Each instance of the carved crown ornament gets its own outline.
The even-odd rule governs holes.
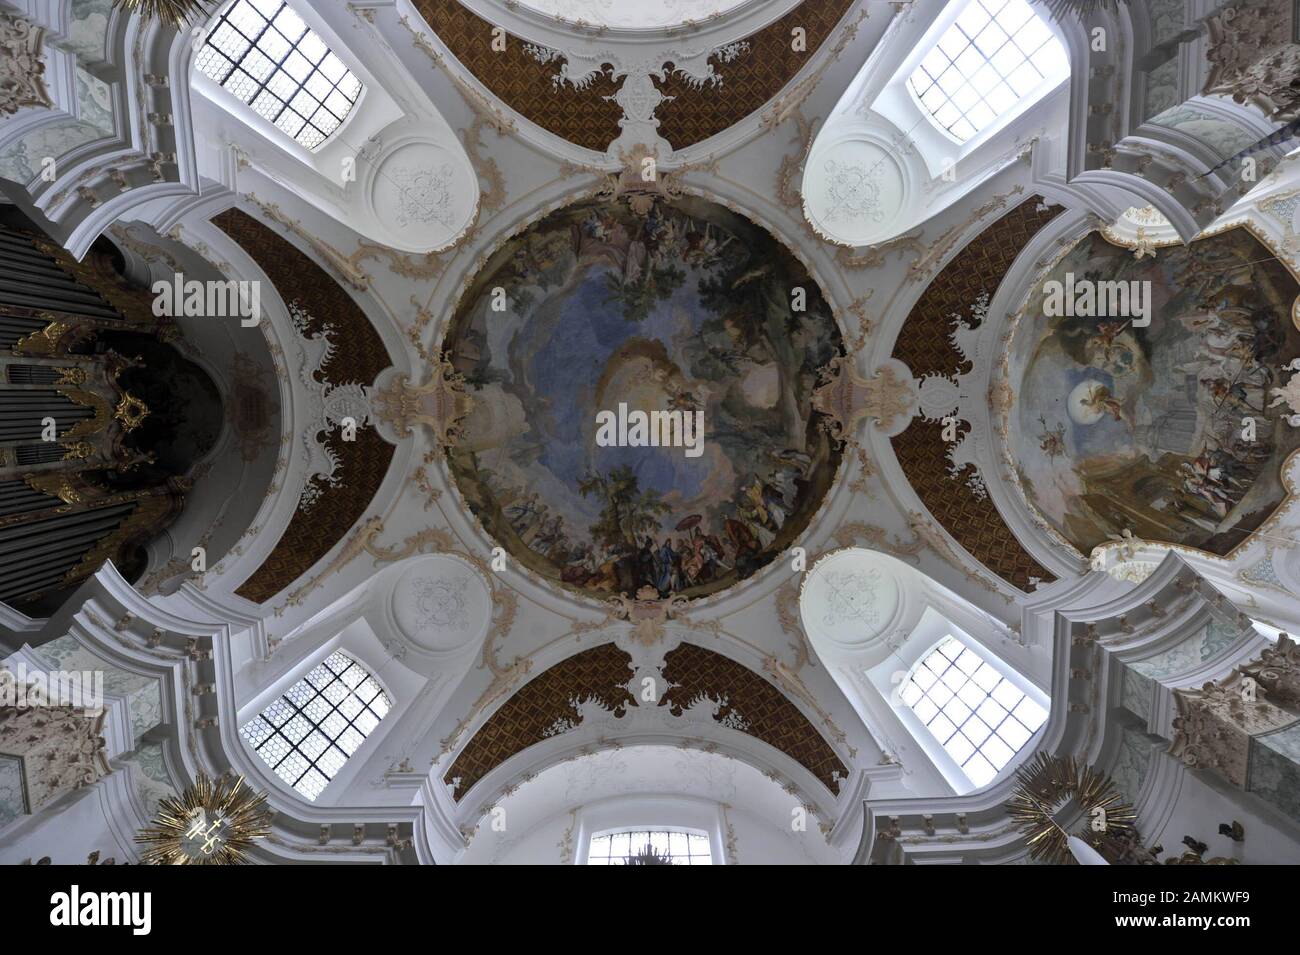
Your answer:
[[[111,771],[104,752],[105,742],[103,737],[105,710],[90,712],[74,706],[20,706],[0,708],[0,754],[17,757],[20,763],[24,812],[31,813],[68,792],[91,784]]]
[[[890,435],[904,428],[915,413],[918,399],[916,384],[901,363],[891,361],[881,365],[870,380],[861,377],[854,368],[852,356],[842,355],[834,358],[820,371],[820,383],[812,395],[812,407],[827,416],[826,427],[833,438],[841,442],[852,436],[860,421],[869,418],[879,428]]]
[[[432,429],[437,446],[452,446],[463,436],[462,423],[474,408],[474,401],[466,390],[464,379],[445,358],[431,364],[431,376],[426,383],[416,386],[411,385],[409,376],[402,374],[395,377],[385,386],[374,390],[371,397],[373,411],[377,419],[392,428],[399,437],[408,437],[415,426],[423,425]]]
[[[1217,681],[1205,683],[1200,690],[1174,690],[1177,715],[1173,721],[1175,736],[1170,752],[1192,768],[1215,770],[1236,787],[1247,789],[1252,740],[1300,721],[1300,647],[1285,634],[1281,634],[1277,644],[1264,650],[1259,659],[1237,667],[1231,674]]]
[[[41,58],[45,31],[24,18],[4,11],[0,11],[0,72],[0,116],[11,114],[25,107],[50,107],[54,105],[43,81],[45,65]]]
[[[647,586],[641,588],[634,599],[618,593],[606,601],[608,612],[604,618],[596,622],[575,624],[573,630],[577,634],[601,629],[616,621],[625,621],[632,625],[632,639],[643,646],[649,647],[658,643],[664,638],[667,621],[678,619],[690,623],[684,613],[690,602],[688,598],[678,595],[661,599],[655,587]]]

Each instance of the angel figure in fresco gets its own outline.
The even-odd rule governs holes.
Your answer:
[[[1102,322],[1098,324],[1095,334],[1089,337],[1086,345],[1090,348],[1095,347],[1106,361],[1113,360],[1116,347],[1116,339],[1131,322],[1127,320],[1123,322]]]
[[[1237,380],[1229,381],[1223,378],[1217,378],[1206,382],[1209,395],[1217,402],[1216,408],[1221,407],[1230,400],[1238,406],[1260,414],[1264,414],[1264,408],[1253,405],[1249,402],[1250,390],[1247,383]]]
[[[1116,422],[1128,423],[1121,404],[1112,394],[1108,387],[1096,382],[1093,387],[1080,397],[1080,404],[1085,408],[1091,411],[1098,411],[1104,414],[1109,414]]]
[[[1044,416],[1040,414],[1039,419],[1042,429],[1039,438],[1040,449],[1050,460],[1065,454],[1065,430],[1064,425],[1058,423],[1055,429],[1049,429]]]

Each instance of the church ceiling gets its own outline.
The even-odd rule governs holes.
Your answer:
[[[512,36],[503,52],[492,48],[494,25],[467,10],[458,0],[415,0],[415,7],[460,63],[507,105],[541,127],[577,145],[603,153],[618,136],[623,109],[612,99],[623,81],[603,72],[582,86],[553,81],[561,63],[529,50],[524,42]],[[668,100],[658,106],[659,134],[678,151],[727,129],[763,106],[788,83],[825,41],[853,0],[806,0],[795,9],[743,40],[747,47],[727,61],[715,53],[710,62],[721,82],[702,84],[672,71],[656,84]],[[795,25],[806,30],[806,50],[792,50],[790,33]]]
[[[972,305],[982,296],[991,296],[1021,250],[1039,230],[1064,210],[1035,196],[1006,213],[967,245],[942,269],[911,309],[892,355],[905,363],[918,381],[932,375],[953,378],[970,370],[970,364],[950,336],[955,315],[969,322]],[[1029,589],[1031,576],[1045,582],[1056,578],[1036,561],[1016,538],[991,500],[949,473],[948,443],[942,440],[943,423],[916,418],[906,430],[892,439],[893,449],[908,480],[930,513],[966,550],[1001,577],[1023,589]]]
[[[847,767],[819,732],[789,699],[759,674],[730,658],[695,644],[683,643],[665,655],[664,677],[670,686],[661,703],[677,715],[699,697],[725,695],[727,701],[717,717],[725,721],[731,713],[742,730],[786,753],[810,771],[833,792],[839,792],[839,780],[847,778]]]
[[[0,15],[16,56],[0,115],[0,665],[79,662],[110,673],[92,740],[114,771],[29,810],[15,756],[0,745],[0,860],[104,851],[139,862],[134,836],[163,798],[196,789],[196,776],[244,781],[273,811],[254,861],[375,863],[582,862],[612,835],[667,824],[715,862],[1033,862],[1008,801],[1031,758],[1053,779],[1056,825],[1083,769],[1112,780],[1138,818],[1163,820],[1109,861],[1214,841],[1213,856],[1300,857],[1300,837],[1203,779],[1221,756],[1257,772],[1229,774],[1296,821],[1300,802],[1275,780],[1296,777],[1298,649],[1278,635],[1300,627],[1300,511],[1289,496],[1300,468],[1300,163],[1289,158],[1300,44],[1290,42],[1291,0],[1196,19],[1179,0],[351,0],[220,0],[188,15],[197,33],[146,22],[162,0],[43,0]],[[1128,291],[1126,305],[1090,315],[1067,290],[1076,280]],[[221,297],[247,282],[261,291],[250,315]],[[178,314],[156,308],[182,286],[199,286]]]
[[[302,332],[319,335],[328,327],[338,344],[325,359],[320,370],[322,379],[336,385],[346,383],[370,384],[391,363],[382,341],[360,306],[328,273],[282,237],[241,210],[231,208],[211,220],[245,250],[269,278],[282,299],[299,318]],[[311,496],[304,495],[279,541],[260,567],[235,591],[242,597],[260,603],[270,599],[297,579],[339,542],[362,516],[386,475],[395,448],[370,427],[358,427],[355,441],[344,441],[337,430],[324,441],[338,466],[333,484],[317,484]]]

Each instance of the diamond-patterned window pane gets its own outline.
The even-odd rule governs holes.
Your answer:
[[[314,800],[323,790],[329,780],[315,769],[311,769],[296,783],[296,788],[310,799]]]
[[[257,11],[252,5],[244,0],[240,0],[230,8],[227,17],[228,22],[236,28],[241,34],[252,41],[265,29],[267,21]]]
[[[234,64],[214,47],[208,46],[201,50],[196,60],[196,67],[210,78],[219,83],[223,82],[234,67]]]
[[[348,723],[346,719],[336,711],[332,711],[320,722],[320,729],[329,739],[333,740],[348,727]]]
[[[269,766],[275,767],[291,750],[290,744],[281,735],[277,734],[266,741],[257,751]]]
[[[330,95],[334,86],[317,70],[310,75],[304,84],[305,89],[313,95],[317,100],[322,101]]]
[[[297,710],[285,699],[274,701],[263,713],[263,717],[274,726],[279,726],[286,722]]]
[[[963,143],[973,137],[1013,106],[1017,99],[1030,95],[1047,81],[1058,81],[1068,74],[1068,57],[1061,43],[1024,0],[972,0],[913,71],[907,82],[910,89],[938,126]]]
[[[365,710],[357,716],[354,722],[354,726],[364,735],[368,735],[380,721],[369,710]]]
[[[288,739],[290,743],[298,743],[312,728],[311,723],[300,714],[296,714],[285,726],[281,728],[281,733]]]
[[[275,27],[290,41],[296,40],[303,35],[306,27],[300,17],[290,8],[284,6],[275,18]]]
[[[322,39],[282,0],[237,0],[228,7],[210,31],[196,59],[196,68],[307,149],[316,149],[342,124],[362,91],[362,84]]]
[[[319,65],[319,69],[328,81],[332,83],[338,83],[347,72],[347,68],[337,56],[331,52],[323,60]]]
[[[332,778],[346,762],[347,756],[335,746],[331,746],[325,751],[317,762],[318,769],[328,778]]]
[[[259,85],[255,80],[241,69],[236,68],[222,86],[243,102],[248,103],[257,93]]]
[[[323,697],[318,695],[314,698],[303,709],[304,714],[316,725],[320,725],[332,711],[332,705]]]
[[[684,830],[662,829],[639,829],[595,834],[589,844],[588,865],[623,865],[628,856],[641,852],[648,846],[662,855],[667,855],[672,865],[713,865],[710,841],[706,835]]]
[[[322,733],[318,731],[314,731],[300,743],[299,747],[301,752],[308,758],[314,760],[318,758],[329,746],[329,742]]]
[[[241,731],[244,738],[255,748],[261,745],[273,731],[272,726],[259,716],[245,725]]]
[[[340,736],[336,742],[343,752],[350,756],[360,745],[364,738],[362,735],[355,727],[350,726]]]
[[[391,700],[368,671],[345,654],[334,653],[241,728],[241,735],[269,767],[307,799],[313,801],[391,709]],[[369,697],[368,703],[357,696],[358,691]],[[338,674],[347,674],[347,680],[340,680]],[[315,684],[325,685],[320,693]]]
[[[984,786],[1009,764],[1046,720],[1046,712],[972,649],[950,635],[913,668],[899,694],[904,704],[909,707],[976,787]]]
[[[262,53],[256,50],[252,50],[244,57],[241,67],[245,72],[259,82],[264,82],[273,75],[277,68],[275,63]]]

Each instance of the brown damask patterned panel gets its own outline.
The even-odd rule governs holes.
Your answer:
[[[789,13],[746,39],[750,47],[731,63],[722,64],[716,56],[711,59],[715,72],[724,77],[720,86],[695,89],[681,76],[672,73],[659,87],[664,94],[675,98],[660,105],[655,114],[660,121],[659,134],[679,150],[721,132],[762,107],[786,85],[831,35],[835,26],[852,4],[854,0],[805,0]],[[795,52],[792,48],[792,31],[797,25],[806,31],[806,52]]]
[[[716,716],[720,720],[732,713],[745,727],[744,731],[782,751],[805,767],[834,793],[839,791],[838,779],[847,779],[848,769],[824,738],[796,706],[774,685],[759,674],[729,657],[690,643],[683,643],[665,655],[664,677],[672,687],[661,700],[677,716],[696,698],[702,695],[727,700]]]
[[[961,545],[994,573],[1022,589],[1029,589],[1031,576],[1045,583],[1055,580],[1055,576],[1035,560],[1015,539],[997,509],[987,497],[980,498],[965,484],[965,475],[954,477],[948,474],[948,443],[942,440],[943,424],[918,418],[902,433],[891,440],[901,467],[926,508]],[[970,427],[963,422],[962,433]]]
[[[964,247],[938,274],[913,307],[894,347],[893,357],[905,363],[917,380],[932,374],[949,376],[970,372],[970,367],[950,339],[953,315],[957,314],[970,323],[970,309],[982,292],[992,296],[1016,257],[1034,235],[1064,210],[1061,206],[1045,205],[1041,196],[1033,196],[1005,214]]]
[[[524,685],[484,723],[457,757],[444,776],[444,782],[451,786],[453,779],[460,777],[454,796],[457,801],[492,769],[517,753],[546,738],[546,732],[556,721],[574,717],[570,699],[596,698],[608,709],[620,713],[635,702],[624,686],[631,677],[631,657],[610,642],[578,653],[554,665]]]
[[[992,296],[1019,252],[1039,230],[1064,210],[1059,206],[1045,206],[1041,197],[1033,196],[1000,218],[965,247],[939,273],[914,306],[894,348],[893,357],[907,364],[917,379],[932,375],[953,376],[970,372],[970,367],[949,337],[954,313],[971,322],[970,308],[982,292]],[[942,424],[918,419],[891,441],[901,466],[928,511],[956,541],[994,573],[1023,589],[1029,588],[1031,575],[1045,583],[1057,579],[1025,550],[1007,526],[990,499],[977,496],[962,478],[948,475],[947,443],[941,440]]]
[[[455,0],[413,0],[418,11],[460,63],[502,101],[539,126],[578,145],[603,153],[619,135],[622,110],[611,98],[621,84],[603,73],[581,91],[566,83],[558,87],[551,80],[558,70],[558,62],[543,63],[527,53],[519,38],[510,37],[505,52],[491,50],[493,24],[476,16]],[[722,84],[694,87],[684,78],[674,74],[658,85],[664,94],[675,98],[659,105],[660,134],[679,150],[730,127],[764,105],[785,86],[822,45],[854,0],[806,0],[789,13],[746,39],[750,47],[728,64],[713,58],[714,71],[722,76]],[[806,51],[791,50],[792,29],[798,25],[806,31]]]
[[[637,703],[624,687],[631,675],[630,656],[610,643],[570,656],[527,683],[482,725],[442,777],[449,786],[459,776],[454,798],[458,800],[497,765],[546,738],[546,731],[557,722],[575,716],[569,700],[596,697],[605,707],[620,713]],[[838,772],[841,779],[847,777],[848,769],[805,716],[771,682],[734,660],[696,645],[683,644],[665,656],[664,678],[673,686],[660,701],[677,716],[699,694],[729,701],[718,714],[722,719],[732,712],[748,726],[744,731],[776,747],[806,767],[834,792],[839,790],[832,774]]]
[[[326,380],[336,385],[352,381],[370,386],[378,374],[392,364],[381,337],[360,307],[343,287],[309,257],[275,231],[241,210],[233,208],[216,215],[211,221],[225,232],[250,255],[272,282],[287,306],[299,302],[309,314],[308,333],[318,333],[327,320],[334,328],[335,351],[322,369]]]
[[[324,379],[335,385],[352,382],[369,385],[391,362],[382,340],[358,304],[329,274],[284,238],[239,209],[229,209],[211,220],[245,250],[265,273],[287,305],[301,304],[308,316],[307,331],[318,333],[327,321],[333,327],[336,349],[323,366]],[[385,477],[395,449],[369,427],[357,430],[355,442],[343,442],[335,432],[326,441],[339,460],[338,486],[322,486],[316,502],[307,510],[301,503],[279,541],[263,563],[235,592],[260,604],[284,590],[330,551],[363,515]]]
[[[456,0],[413,0],[415,7],[429,26],[447,46],[456,59],[495,95],[530,121],[574,144],[602,152],[619,136],[622,110],[611,98],[621,84],[602,74],[581,91],[568,84],[557,87],[551,81],[558,69],[558,63],[544,64],[525,52],[523,42],[517,37],[510,37],[505,51],[494,52],[491,47],[493,24],[475,15]]]

